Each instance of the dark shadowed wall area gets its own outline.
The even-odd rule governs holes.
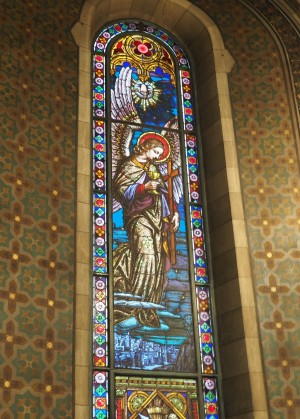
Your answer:
[[[298,108],[300,101],[300,47],[299,34],[274,4],[266,0],[250,1],[198,1],[193,3],[202,8],[217,24],[224,38],[225,44],[235,60],[235,65],[229,77],[229,83],[238,153],[240,174],[252,267],[253,282],[256,298],[264,366],[271,417],[275,419],[295,418],[300,417],[300,363],[299,359],[300,339],[299,317],[300,289],[300,226],[299,129]],[[226,325],[232,323],[232,335],[220,333],[221,345],[225,345],[234,335],[237,343],[246,330],[235,313],[234,300],[234,290],[232,290],[232,310],[227,313]],[[234,372],[238,362],[232,352],[228,352],[228,357],[223,359],[224,370]],[[232,393],[232,388],[225,386],[224,393]],[[232,394],[232,405],[227,407],[228,414],[235,401]],[[214,152],[208,165],[214,164]],[[224,266],[230,261],[230,254]]]

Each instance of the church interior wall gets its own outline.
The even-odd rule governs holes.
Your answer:
[[[126,1],[88,0],[83,4],[80,0],[44,2],[12,0],[5,5],[5,13],[1,13],[1,100],[1,166],[0,299],[1,313],[0,390],[4,405],[0,407],[1,418],[10,418],[30,414],[31,418],[73,417],[86,419],[89,414],[90,328],[90,229],[89,225],[90,203],[90,41],[98,29],[108,21],[129,17],[140,18],[163,26],[183,43],[195,63],[201,134],[206,183],[208,217],[224,395],[225,413],[228,418],[275,418],[296,417],[299,412],[299,364],[297,357],[299,346],[299,245],[299,125],[297,115],[297,64],[291,58],[296,44],[284,37],[285,25],[289,25],[272,2],[216,1],[148,1]],[[71,34],[71,32],[80,48],[78,52]]]

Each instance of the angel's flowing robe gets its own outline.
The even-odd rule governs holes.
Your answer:
[[[128,237],[128,243],[121,243],[113,253],[114,281],[114,293],[124,293],[132,295],[132,301],[139,301],[160,304],[166,283],[166,273],[170,268],[168,240],[169,217],[170,213],[167,201],[167,191],[161,176],[157,180],[160,184],[156,194],[145,191],[145,184],[152,179],[151,175],[155,173],[160,176],[157,167],[149,161],[144,164],[140,163],[134,157],[127,160],[120,166],[115,175],[113,188],[115,199],[123,206],[124,224]],[[144,325],[152,327],[159,327],[160,323],[156,310],[145,305],[141,308],[115,305],[114,316],[116,324],[134,316],[138,322]]]

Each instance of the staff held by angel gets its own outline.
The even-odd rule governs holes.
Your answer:
[[[141,122],[132,95],[132,68],[122,67],[111,93],[113,119],[120,121],[112,123],[112,149],[113,159],[112,168],[113,176],[114,212],[123,209],[124,226],[128,237],[128,242],[119,244],[113,253],[115,303],[114,310],[114,323],[120,327],[127,322],[136,327],[148,326],[154,328],[160,328],[160,320],[157,311],[164,308],[162,304],[163,294],[167,284],[167,273],[176,262],[176,241],[175,236],[180,224],[178,206],[180,199],[183,194],[182,180],[180,172],[181,160],[177,118],[173,118],[165,124],[161,133],[149,131],[141,134],[133,146],[134,131],[140,128]]]

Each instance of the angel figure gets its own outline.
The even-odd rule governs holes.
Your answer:
[[[179,227],[179,216],[177,205],[183,193],[180,171],[180,148],[177,119],[175,118],[168,122],[161,133],[153,132],[144,132],[138,139],[135,146],[131,146],[134,130],[138,129],[140,121],[132,98],[131,89],[132,69],[123,66],[111,92],[112,106],[112,117],[122,122],[112,123],[112,144],[113,160],[112,167],[113,177],[114,211],[123,208],[124,225],[128,238],[128,242],[119,244],[113,253],[114,284],[115,300],[114,316],[115,324],[120,324],[132,319],[140,326],[160,328],[160,321],[156,310],[164,308],[161,304],[164,290],[166,285],[166,274],[175,262],[175,233]],[[123,121],[131,122],[123,125]]]

